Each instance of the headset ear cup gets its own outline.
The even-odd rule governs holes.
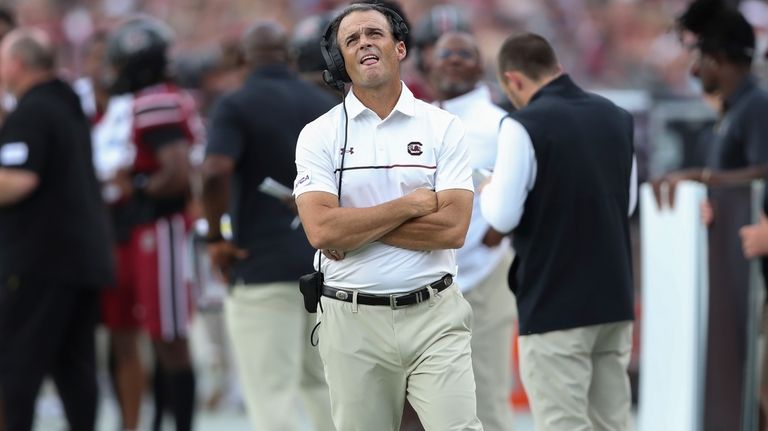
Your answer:
[[[389,17],[391,25],[392,25],[393,35],[397,40],[402,41],[406,40],[406,36],[409,32],[409,29],[406,23],[402,17],[396,12],[393,9],[386,7],[381,6],[380,9],[383,13]]]
[[[343,57],[335,42],[332,40],[333,34],[333,20],[328,26],[321,40],[320,47],[322,56],[326,65],[326,69],[323,73],[323,80],[330,86],[337,89],[343,88],[343,83],[351,81],[346,71]]]
[[[333,46],[331,50],[329,51],[334,64],[334,67],[336,71],[336,77],[341,81],[347,83],[352,82],[346,70],[345,63],[342,55],[337,46]]]

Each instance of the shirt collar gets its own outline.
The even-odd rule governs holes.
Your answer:
[[[752,75],[748,75],[739,85],[734,92],[727,97],[724,101],[723,108],[724,111],[727,111],[737,104],[740,99],[745,95],[749,93],[756,85],[754,77]]]
[[[416,100],[413,94],[401,80],[401,93],[398,101],[389,116],[390,118],[394,112],[399,112],[408,116],[415,116],[415,104]],[[374,115],[377,115],[362,103],[354,94],[354,92],[350,89],[346,97],[346,106],[347,112],[350,118],[356,118],[364,112],[370,112]]]
[[[490,101],[490,92],[487,86],[483,84],[478,84],[474,89],[460,96],[454,98],[439,102],[438,106],[447,111],[452,113],[461,112],[474,108],[478,102]]]

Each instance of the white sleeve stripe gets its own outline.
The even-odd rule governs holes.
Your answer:
[[[140,96],[134,100],[135,109],[138,111],[155,106],[172,105],[178,107],[183,105],[183,100],[178,93],[160,93],[158,94],[153,94]]]
[[[135,107],[135,115],[137,116],[156,111],[181,110],[181,107],[176,103],[165,103],[163,104],[158,103],[140,107],[138,106]]]
[[[184,119],[183,115],[177,111],[170,111],[162,112],[158,111],[158,112],[144,114],[135,118],[135,124],[138,129],[161,125],[180,124]]]

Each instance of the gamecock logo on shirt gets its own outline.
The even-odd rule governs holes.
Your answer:
[[[422,143],[418,142],[410,142],[407,147],[407,150],[410,155],[417,156],[422,154],[423,152],[421,146],[422,148]]]

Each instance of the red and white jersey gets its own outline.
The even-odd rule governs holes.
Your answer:
[[[147,134],[157,130],[177,128],[192,147],[204,144],[204,132],[202,119],[199,115],[195,102],[191,95],[172,84],[163,83],[140,90],[134,94],[132,124],[132,139],[136,152],[133,169],[135,172],[150,173],[156,171],[159,167],[159,162],[156,155],[156,150],[146,139]]]
[[[176,127],[193,147],[202,147],[204,143],[204,128],[193,98],[187,93],[170,84],[159,84],[142,90],[136,93],[111,97],[104,114],[94,126],[93,134],[94,162],[100,180],[105,181],[111,179],[117,170],[129,168],[135,172],[150,173],[156,171],[159,167],[155,149],[144,139],[147,133],[161,128]]]

